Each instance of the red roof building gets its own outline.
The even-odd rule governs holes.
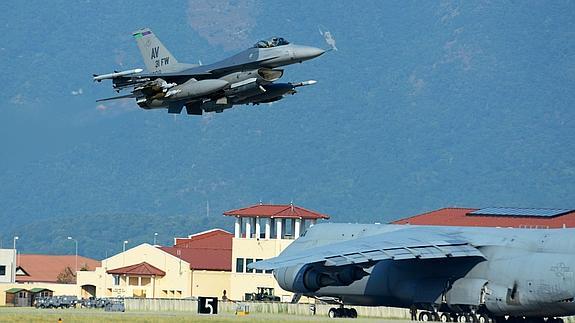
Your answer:
[[[166,275],[165,272],[151,265],[146,262],[141,262],[141,263],[123,267],[110,270],[107,270],[106,273],[116,275],[121,275],[142,276],[153,276],[162,277]]]
[[[232,246],[232,240],[233,234],[225,230],[216,228],[216,229],[209,230],[191,235],[186,238],[175,238],[174,247],[185,248],[202,248],[223,249],[227,249],[231,250]]]
[[[222,214],[229,216],[254,217],[284,218],[317,220],[318,219],[329,219],[328,215],[323,214],[300,207],[292,204],[286,205],[271,205],[259,204],[243,208],[227,211]]]
[[[76,260],[76,255],[50,255],[28,254],[20,254],[17,258],[17,268],[16,282],[41,282],[54,283],[58,282],[58,276],[65,272],[66,268],[70,268],[71,272],[75,272]],[[89,258],[81,256],[77,257],[78,270],[88,270],[92,271],[101,265],[99,261]]]
[[[159,249],[183,260],[190,264],[190,269],[197,270],[227,271],[231,271],[232,265],[232,249],[189,248],[169,247],[159,247]]]
[[[575,210],[565,209],[548,209],[526,208],[485,208],[481,209],[473,208],[443,208],[441,209],[402,219],[392,222],[396,224],[429,225],[460,226],[498,227],[533,228],[552,228],[575,227]]]
[[[191,235],[186,238],[175,238],[175,243],[173,247],[159,247],[159,249],[190,263],[190,269],[198,270],[231,271],[232,261],[232,242],[233,234],[221,229],[210,230]]]
[[[321,213],[303,208],[292,204],[284,205],[266,205],[261,203],[256,205],[224,212],[224,216],[232,216],[236,218],[234,234],[234,238],[241,238],[272,239],[295,239],[299,237],[301,232],[311,225],[315,224],[318,219],[329,219],[329,216]]]

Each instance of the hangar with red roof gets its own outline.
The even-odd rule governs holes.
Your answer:
[[[575,227],[575,209],[536,208],[494,207],[489,207],[485,208],[444,208],[398,220],[391,223],[397,224],[428,225],[465,226],[496,227],[533,228],[556,228]]]

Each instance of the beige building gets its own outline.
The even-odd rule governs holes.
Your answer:
[[[183,238],[175,238],[173,247],[161,247],[143,244],[101,261],[103,265],[92,272],[79,272],[78,277],[78,285],[80,289],[80,296],[114,297],[179,298],[206,296],[222,297],[226,290],[226,297],[232,300],[246,300],[246,295],[256,292],[258,287],[274,288],[274,294],[284,301],[292,301],[292,293],[282,290],[277,283],[271,272],[250,270],[246,267],[252,262],[277,256],[310,226],[315,224],[317,220],[330,218],[326,215],[292,205],[259,205],[228,211],[223,215],[235,217],[235,229],[233,234],[220,229],[209,230]]]
[[[92,272],[78,272],[78,283],[80,297],[132,297],[155,298],[183,298],[195,296],[205,296],[222,297],[224,292],[230,289],[229,263],[206,261],[206,257],[219,257],[229,258],[230,250],[223,254],[220,248],[210,255],[210,250],[196,247],[192,248],[180,247],[160,247],[147,244],[142,244],[101,261],[103,265]],[[210,243],[202,240],[213,241],[219,239],[218,235],[232,235],[223,230],[217,229],[195,235],[182,239],[186,241],[194,241],[195,237],[203,243]],[[210,238],[202,239],[209,234]]]
[[[245,300],[246,294],[255,293],[258,287],[274,288],[274,294],[280,297],[281,301],[288,302],[292,300],[293,294],[280,288],[271,271],[266,272],[250,270],[246,267],[252,262],[277,256],[306,230],[310,226],[315,224],[317,220],[330,218],[326,215],[292,205],[266,205],[260,204],[245,208],[227,211],[223,215],[235,217],[235,226],[232,247],[232,267],[229,298],[235,300]]]
[[[81,256],[67,255],[53,255],[19,254],[14,260],[15,253],[14,249],[0,249],[0,306],[15,306],[13,297],[17,298],[16,304],[31,304],[35,297],[39,297],[48,295],[74,295],[79,296],[79,289],[74,280],[75,267],[86,272],[95,268],[100,265],[99,261]],[[6,277],[2,280],[2,266],[8,267],[7,263],[11,268],[5,270]],[[17,260],[16,272],[15,279],[12,264]],[[18,292],[14,294],[10,292],[18,290]],[[21,302],[24,298],[28,300],[25,302]],[[62,275],[67,272],[70,275]],[[6,300],[12,297],[12,300]]]
[[[13,283],[15,280],[15,273],[16,253],[15,249],[0,249],[0,283]]]
[[[92,297],[187,298],[201,296],[226,297],[232,300],[244,300],[257,291],[258,287],[272,288],[281,301],[288,302],[292,300],[292,293],[282,290],[275,280],[272,273],[247,269],[251,262],[276,257],[310,226],[315,224],[317,220],[330,218],[325,215],[293,205],[259,205],[228,211],[223,215],[235,217],[234,234],[217,228],[182,238],[175,238],[173,247],[153,246],[145,243],[103,260],[99,266],[88,271],[77,271],[77,284],[0,284],[0,293],[11,288],[48,288],[56,295],[75,295],[82,298]],[[3,257],[7,264],[13,255],[7,253]]]

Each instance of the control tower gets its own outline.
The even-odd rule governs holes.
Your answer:
[[[248,270],[247,267],[250,263],[264,259],[272,258],[278,255],[307,229],[321,219],[329,219],[329,216],[291,204],[285,205],[272,205],[260,203],[256,205],[224,212],[225,216],[235,216],[235,226],[232,247],[232,273],[229,299],[238,300],[244,300],[256,292],[258,287],[273,288],[275,296],[279,296],[282,301],[287,301],[292,298],[292,293],[282,290],[276,282],[271,271]]]

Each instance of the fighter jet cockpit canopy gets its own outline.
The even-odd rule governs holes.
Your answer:
[[[270,39],[258,41],[254,46],[254,48],[270,48],[289,44],[289,43],[286,39],[279,37],[274,37]]]

